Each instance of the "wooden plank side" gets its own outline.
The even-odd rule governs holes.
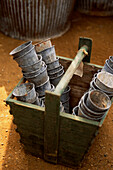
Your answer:
[[[44,112],[39,110],[38,112],[37,110],[24,107],[20,107],[22,106],[18,107],[17,105],[17,108],[15,104],[12,110],[11,108],[11,110],[12,114],[17,118],[21,120],[28,121],[32,120],[35,121],[39,120],[43,121],[44,119]],[[16,110],[17,109],[19,110]]]
[[[58,146],[59,130],[59,118],[60,102],[60,96],[58,95],[53,94],[55,93],[50,92],[46,92],[45,104],[46,108],[45,106],[45,112],[44,129],[44,158],[45,160],[53,163],[57,163],[57,158]]]
[[[41,126],[43,121],[43,117],[38,115],[37,117],[35,116],[35,117],[31,117],[31,118],[30,117],[25,117],[20,114],[15,114],[15,113],[13,115],[15,119],[17,119],[19,122],[22,122],[23,124],[29,124],[30,122],[31,126],[33,126],[34,127],[34,124],[36,124],[36,126]],[[37,122],[39,120],[38,125]],[[32,122],[34,122],[32,123]],[[33,123],[35,123],[33,124]]]
[[[22,138],[26,139],[26,142],[29,143],[34,143],[38,145],[40,145],[38,144],[44,145],[44,141],[43,138],[44,140],[43,136],[38,136],[40,135],[35,136],[37,135],[30,133],[24,133],[27,131],[20,130],[21,139]]]
[[[93,135],[94,137],[95,132],[98,128],[97,126],[85,123],[81,121],[82,122],[78,122],[78,121],[67,118],[60,116],[60,132],[63,132],[61,133],[60,134],[60,140],[65,141],[71,143],[75,143],[75,140],[77,137],[80,138],[80,141],[83,137],[83,142],[87,141],[86,142],[86,144],[89,140],[90,137],[91,139]],[[79,143],[79,140],[78,141]]]
[[[43,130],[43,126],[42,125],[40,126],[38,125],[37,127],[37,124],[36,124],[32,121],[34,125],[33,127],[33,125],[31,126],[30,122],[26,124],[22,122],[21,123],[18,119],[14,119],[13,121],[15,125],[16,124],[18,128],[20,128],[26,131],[27,134],[27,132],[30,133],[41,136],[44,134]],[[19,130],[18,132],[20,132]]]
[[[44,150],[44,111],[42,110],[38,110],[34,108],[27,107],[23,105],[19,105],[15,103],[11,103],[10,108],[12,113],[14,117],[14,123],[17,125],[19,134],[20,134],[21,140],[21,141],[25,146],[29,152],[43,158]],[[29,146],[29,150],[28,148],[27,146]]]
[[[73,120],[81,123],[82,122],[86,124],[94,125],[95,126],[99,127],[100,122],[96,121],[90,120],[89,119],[78,116],[77,116],[63,112],[60,112],[60,116],[64,117],[65,118]]]
[[[34,145],[31,145],[27,143],[26,144],[26,140],[25,142],[23,138],[21,142],[24,144],[24,150],[27,151],[28,154],[28,152],[34,156],[38,157],[43,159],[44,158],[43,153],[44,152],[43,149],[44,151],[43,145],[36,145],[38,144]]]
[[[11,111],[14,116],[15,120],[14,120],[16,124],[21,125],[24,127],[29,128],[29,129],[34,127],[36,129],[36,133],[43,133],[44,129],[44,112],[40,110],[33,109],[28,107],[24,107],[20,105],[16,105],[15,102],[13,105],[12,103],[11,110]]]
[[[60,129],[59,146],[59,150],[58,159],[59,163],[66,164],[72,166],[77,165],[81,160],[91,144],[92,139],[93,140],[98,129],[98,126],[97,126],[83,122],[78,121],[61,116],[60,117]]]
[[[28,119],[27,118],[31,119],[32,118],[37,119],[41,120],[39,119],[43,120],[44,118],[44,110],[37,109],[29,107],[23,106],[24,105],[19,105],[15,103],[12,103],[11,106],[11,112],[18,117],[22,118],[21,117]]]
[[[24,144],[24,149],[28,152],[30,152],[30,154],[34,154],[33,155],[38,157],[43,158],[44,148],[43,144],[38,144],[34,142],[30,143],[27,142],[26,138],[21,138],[20,142],[23,144]]]
[[[63,137],[61,139],[64,144],[66,142],[73,145],[74,143],[75,145],[75,141],[76,139],[76,144],[81,147],[84,147],[88,144],[89,140],[89,136],[92,137],[94,137],[90,131],[88,136],[86,132],[85,133],[84,135],[82,129],[80,132],[78,129],[74,131],[77,133],[72,132],[71,131],[68,139],[67,137],[67,133],[70,133],[68,132],[64,132],[63,130]],[[78,141],[78,137],[79,135],[79,139]]]
[[[18,127],[18,131],[20,136],[20,142],[24,144],[26,148],[28,146],[30,147],[28,148],[27,148],[31,154],[35,154],[37,156],[42,158],[44,153],[44,136],[38,133],[37,134],[35,129],[34,134],[31,130],[31,129],[29,130],[28,128],[27,130],[21,127],[19,123]]]
[[[34,109],[38,111],[43,111],[44,112],[45,111],[44,107],[41,107],[37,105],[25,102],[24,102],[17,100],[9,98],[9,100],[7,101],[9,105],[15,104],[16,105],[23,107]]]
[[[83,155],[82,155],[78,153],[73,153],[68,151],[64,149],[63,148],[60,152],[60,154],[58,158],[58,163],[62,165],[68,166],[73,168],[78,165],[83,158]]]
[[[13,113],[14,118],[15,118],[24,123],[28,123],[27,122],[34,126],[32,122],[32,120],[35,124],[36,123],[38,122],[37,126],[39,123],[39,125],[42,124],[43,120],[44,122],[44,112],[43,111],[39,111],[28,108],[14,105],[11,110],[12,115]]]
[[[83,155],[83,151],[84,152],[87,150],[85,149],[89,147],[88,143],[85,143],[85,142],[81,140],[82,142],[81,144],[80,140],[78,143],[78,141],[74,143],[69,142],[65,141],[62,141],[62,145],[61,146],[63,147],[60,147],[60,152],[64,150],[66,151],[74,154],[75,153],[76,154]],[[75,143],[77,145],[76,147],[76,151],[75,148]]]

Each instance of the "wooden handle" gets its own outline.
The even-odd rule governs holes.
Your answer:
[[[74,59],[70,65],[62,78],[56,88],[54,92],[55,93],[61,95],[66,87],[70,81],[73,75],[81,62],[86,55],[88,55],[88,54],[87,50],[88,52],[88,47],[86,46],[82,46],[84,47],[81,47]]]

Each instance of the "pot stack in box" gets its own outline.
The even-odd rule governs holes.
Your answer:
[[[113,75],[103,70],[100,72],[95,74],[91,82],[90,83],[90,89],[95,89],[99,90],[103,92],[109,96],[111,99],[113,96]]]
[[[47,65],[42,60],[42,56],[36,54],[35,46],[32,45],[32,41],[30,41],[28,42],[23,44],[16,48],[12,51],[11,51],[10,55],[13,55],[13,59],[18,63],[19,67],[21,67],[23,75],[23,77],[31,83],[32,86],[32,82],[35,86],[35,90],[38,94],[39,97],[45,95],[45,90],[51,90],[51,85],[49,79],[49,77],[47,71]],[[20,95],[28,95],[28,93],[24,94],[25,93],[20,94],[20,91],[17,95],[15,92],[14,94],[18,99],[18,94]],[[20,89],[24,86],[20,87]],[[19,88],[18,86],[17,88]],[[26,87],[26,84],[25,85]],[[21,98],[20,99],[21,101]]]
[[[21,101],[30,103],[35,104],[41,106],[43,106],[42,102],[39,100],[38,95],[35,90],[35,87],[33,83],[23,83],[25,84],[21,84],[21,85],[16,87],[13,92],[13,94],[17,99]]]
[[[90,120],[99,121],[104,117],[106,113],[109,109],[111,105],[111,103],[110,99],[108,95],[99,90],[93,90],[86,92],[82,97],[78,105],[79,106],[77,106],[73,108],[73,113],[71,114],[86,118]]]
[[[32,45],[32,41],[27,42],[19,46],[9,53],[12,55],[14,60],[18,63],[19,67],[21,67],[24,79],[25,78],[30,83],[26,83],[19,86],[15,89],[13,94],[18,100],[25,101],[30,103],[34,103],[39,105],[44,106],[45,94],[45,90],[55,91],[54,90],[57,85],[62,77],[64,73],[64,71],[63,67],[59,62],[59,58],[56,57],[55,48],[49,39],[46,40],[34,45]],[[70,87],[68,86],[65,90],[61,97],[61,110],[62,112],[64,107],[65,111],[65,112],[69,112],[69,95]],[[32,97],[29,101],[28,98],[25,97],[30,95]],[[35,93],[34,97],[29,93]],[[27,87],[32,87],[32,91],[30,88]],[[40,100],[37,99],[39,98]]]
[[[102,70],[106,70],[105,71],[110,73],[113,74],[113,56],[109,56],[109,59],[106,60],[104,66]]]
[[[71,114],[77,115],[81,117],[84,117],[88,119],[93,120],[100,121],[104,116],[110,107],[111,105],[111,100],[110,100],[113,96],[113,74],[111,74],[109,70],[109,73],[107,68],[106,70],[107,65],[106,63],[111,63],[112,66],[111,60],[110,62],[111,58],[110,56],[109,60],[105,60],[107,61],[105,64],[102,70],[97,73],[95,73],[93,77],[91,82],[90,83],[90,87],[89,91],[84,94],[80,100],[79,104],[73,108],[73,113]]]
[[[48,40],[41,42],[37,44],[35,44],[35,47],[37,55],[41,55],[42,56],[42,60],[46,63],[47,67],[47,71],[50,79],[51,84],[52,84],[56,87],[59,82],[61,79],[64,73],[64,69],[62,65],[59,63],[59,59],[60,58],[56,57],[55,46],[54,47],[49,39]],[[64,107],[65,112],[68,112],[69,114],[69,97],[70,87],[68,86],[63,93],[61,97],[61,101]]]
[[[42,56],[42,60],[46,63],[47,67],[48,74],[50,78],[50,82],[56,87],[62,77],[64,73],[64,71],[63,67],[59,62],[59,58],[56,57],[55,46],[52,46],[52,44],[50,40],[48,38],[48,40],[41,42],[37,44],[35,44],[36,54],[37,52],[37,54]]]

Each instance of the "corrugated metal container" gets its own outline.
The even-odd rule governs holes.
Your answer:
[[[77,10],[82,13],[90,15],[99,16],[112,16],[113,14],[113,0],[77,0]]]
[[[26,40],[31,39],[37,40],[41,40],[49,37],[50,38],[59,36],[63,34],[70,28],[70,24],[69,17],[71,13],[74,6],[74,4],[76,0],[5,0],[1,0],[1,14],[0,23],[1,25],[0,30],[6,35],[10,36],[14,38]]]

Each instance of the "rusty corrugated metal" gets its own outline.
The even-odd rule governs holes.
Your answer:
[[[90,15],[101,16],[112,16],[113,14],[113,0],[77,0],[77,10],[82,13]]]
[[[1,26],[0,29],[3,33],[12,37],[15,38],[27,40],[30,39],[41,40],[50,37],[55,37],[59,36],[68,30],[70,25],[69,19],[70,13],[71,13],[74,6],[75,0],[5,0],[1,0],[1,17],[0,22]]]

